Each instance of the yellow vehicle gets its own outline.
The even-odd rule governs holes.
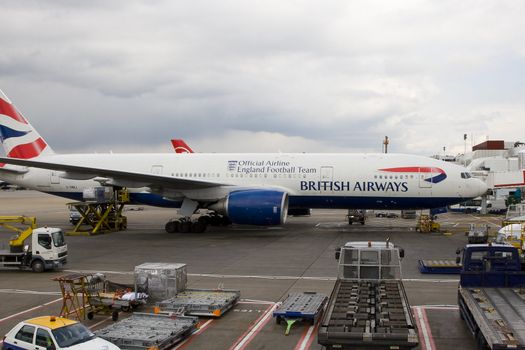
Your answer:
[[[55,350],[68,349],[73,350],[96,349],[119,350],[120,348],[109,342],[98,337],[83,325],[79,322],[60,317],[50,316],[43,316],[21,322],[8,332],[4,338],[3,348],[8,350],[13,349],[49,349]]]
[[[426,214],[421,214],[416,225],[416,231],[422,232],[425,233],[432,232],[436,232],[440,231],[440,224],[434,221],[432,217],[430,215]]]
[[[17,216],[0,216],[0,228],[5,228],[18,234],[9,241],[10,250],[0,250],[0,267],[30,268],[35,272],[42,272],[49,269],[55,269],[63,266],[67,261],[67,248],[62,230],[58,228],[45,227],[41,228],[36,228],[36,219],[33,217]]]

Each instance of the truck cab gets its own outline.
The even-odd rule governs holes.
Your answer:
[[[59,268],[67,263],[67,247],[62,230],[58,228],[42,227],[44,228],[34,228],[30,227],[9,241],[10,250],[0,250],[0,267],[30,268],[35,272],[41,272]]]
[[[28,255],[31,261],[29,265],[34,272],[41,272],[45,270],[57,269],[67,263],[67,247],[62,230],[58,228],[43,227],[35,229],[33,231],[31,243],[31,249],[26,252]]]
[[[511,287],[525,284],[525,272],[522,271],[522,265],[518,249],[511,245],[507,244],[490,244],[469,244],[463,249],[462,262],[462,268],[460,276],[460,285],[464,287]]]

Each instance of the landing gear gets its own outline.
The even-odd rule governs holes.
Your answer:
[[[171,220],[165,224],[165,228],[166,232],[171,233],[181,232],[182,233],[201,233],[206,231],[208,225],[215,226],[227,226],[233,224],[227,217],[216,214],[212,214],[210,215],[205,215],[201,216],[195,221],[193,221],[189,218],[183,218],[175,220]]]
[[[196,233],[201,233],[205,231],[207,227],[207,223],[202,220],[195,221],[193,222],[186,218],[185,218],[167,222],[165,228],[166,232],[171,233],[181,232],[182,233],[187,233],[191,232]]]

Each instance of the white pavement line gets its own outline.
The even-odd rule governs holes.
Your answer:
[[[240,304],[266,304],[271,305],[275,304],[275,302],[269,301],[256,300],[248,299],[242,299],[237,303]]]
[[[422,350],[434,350],[432,346],[430,331],[428,323],[427,324],[423,315],[423,309],[420,307],[415,307],[417,317],[421,332],[422,337],[423,335]]]
[[[210,319],[201,326],[187,338],[172,349],[175,350],[179,349],[183,347],[187,344],[192,340],[193,340],[193,337],[199,334],[205,330],[209,325],[209,324],[213,322],[214,319]]]
[[[282,280],[307,280],[334,281],[338,278],[334,277],[317,277],[295,276],[281,276],[259,275],[238,275],[216,274],[187,274],[188,276],[193,277],[225,278],[246,278],[259,279]],[[117,271],[106,271],[84,270],[65,270],[63,271],[74,273],[97,273],[110,274],[131,275],[135,272]]]
[[[62,300],[62,298],[61,298],[54,300],[37,306],[23,311],[17,313],[1,319],[0,318],[0,322],[2,322],[26,313],[39,309],[57,302]]]
[[[403,282],[420,282],[439,283],[458,283],[459,281],[459,279],[402,279]]]
[[[304,350],[308,349],[308,346],[310,342],[311,337],[316,327],[315,325],[310,325],[312,326],[309,326],[308,330],[304,338],[300,340],[299,344],[298,345],[294,350]]]
[[[22,294],[41,295],[61,295],[61,292],[43,292],[30,290],[12,289],[0,289],[0,293],[15,294]]]
[[[458,305],[419,305],[421,306],[417,306],[426,310],[450,310],[455,311],[459,309]]]
[[[132,275],[135,273],[132,271],[110,271],[90,270],[63,270],[64,272],[77,273],[89,274],[93,273],[112,274],[128,275]]]
[[[106,318],[101,321],[98,322],[90,326],[89,329],[92,329],[107,321],[111,319],[111,316],[110,316]]]
[[[229,348],[232,350],[241,350],[245,348],[258,333],[266,324],[272,315],[274,310],[277,308],[278,304],[277,303],[271,307],[266,312],[260,319],[242,338],[235,347]]]

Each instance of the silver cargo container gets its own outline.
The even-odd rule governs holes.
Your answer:
[[[178,293],[186,289],[187,279],[187,275],[186,264],[178,263],[144,263],[135,267],[134,275],[135,279],[135,289],[140,292],[144,292],[148,294],[150,299],[155,300],[164,300],[173,297]]]

